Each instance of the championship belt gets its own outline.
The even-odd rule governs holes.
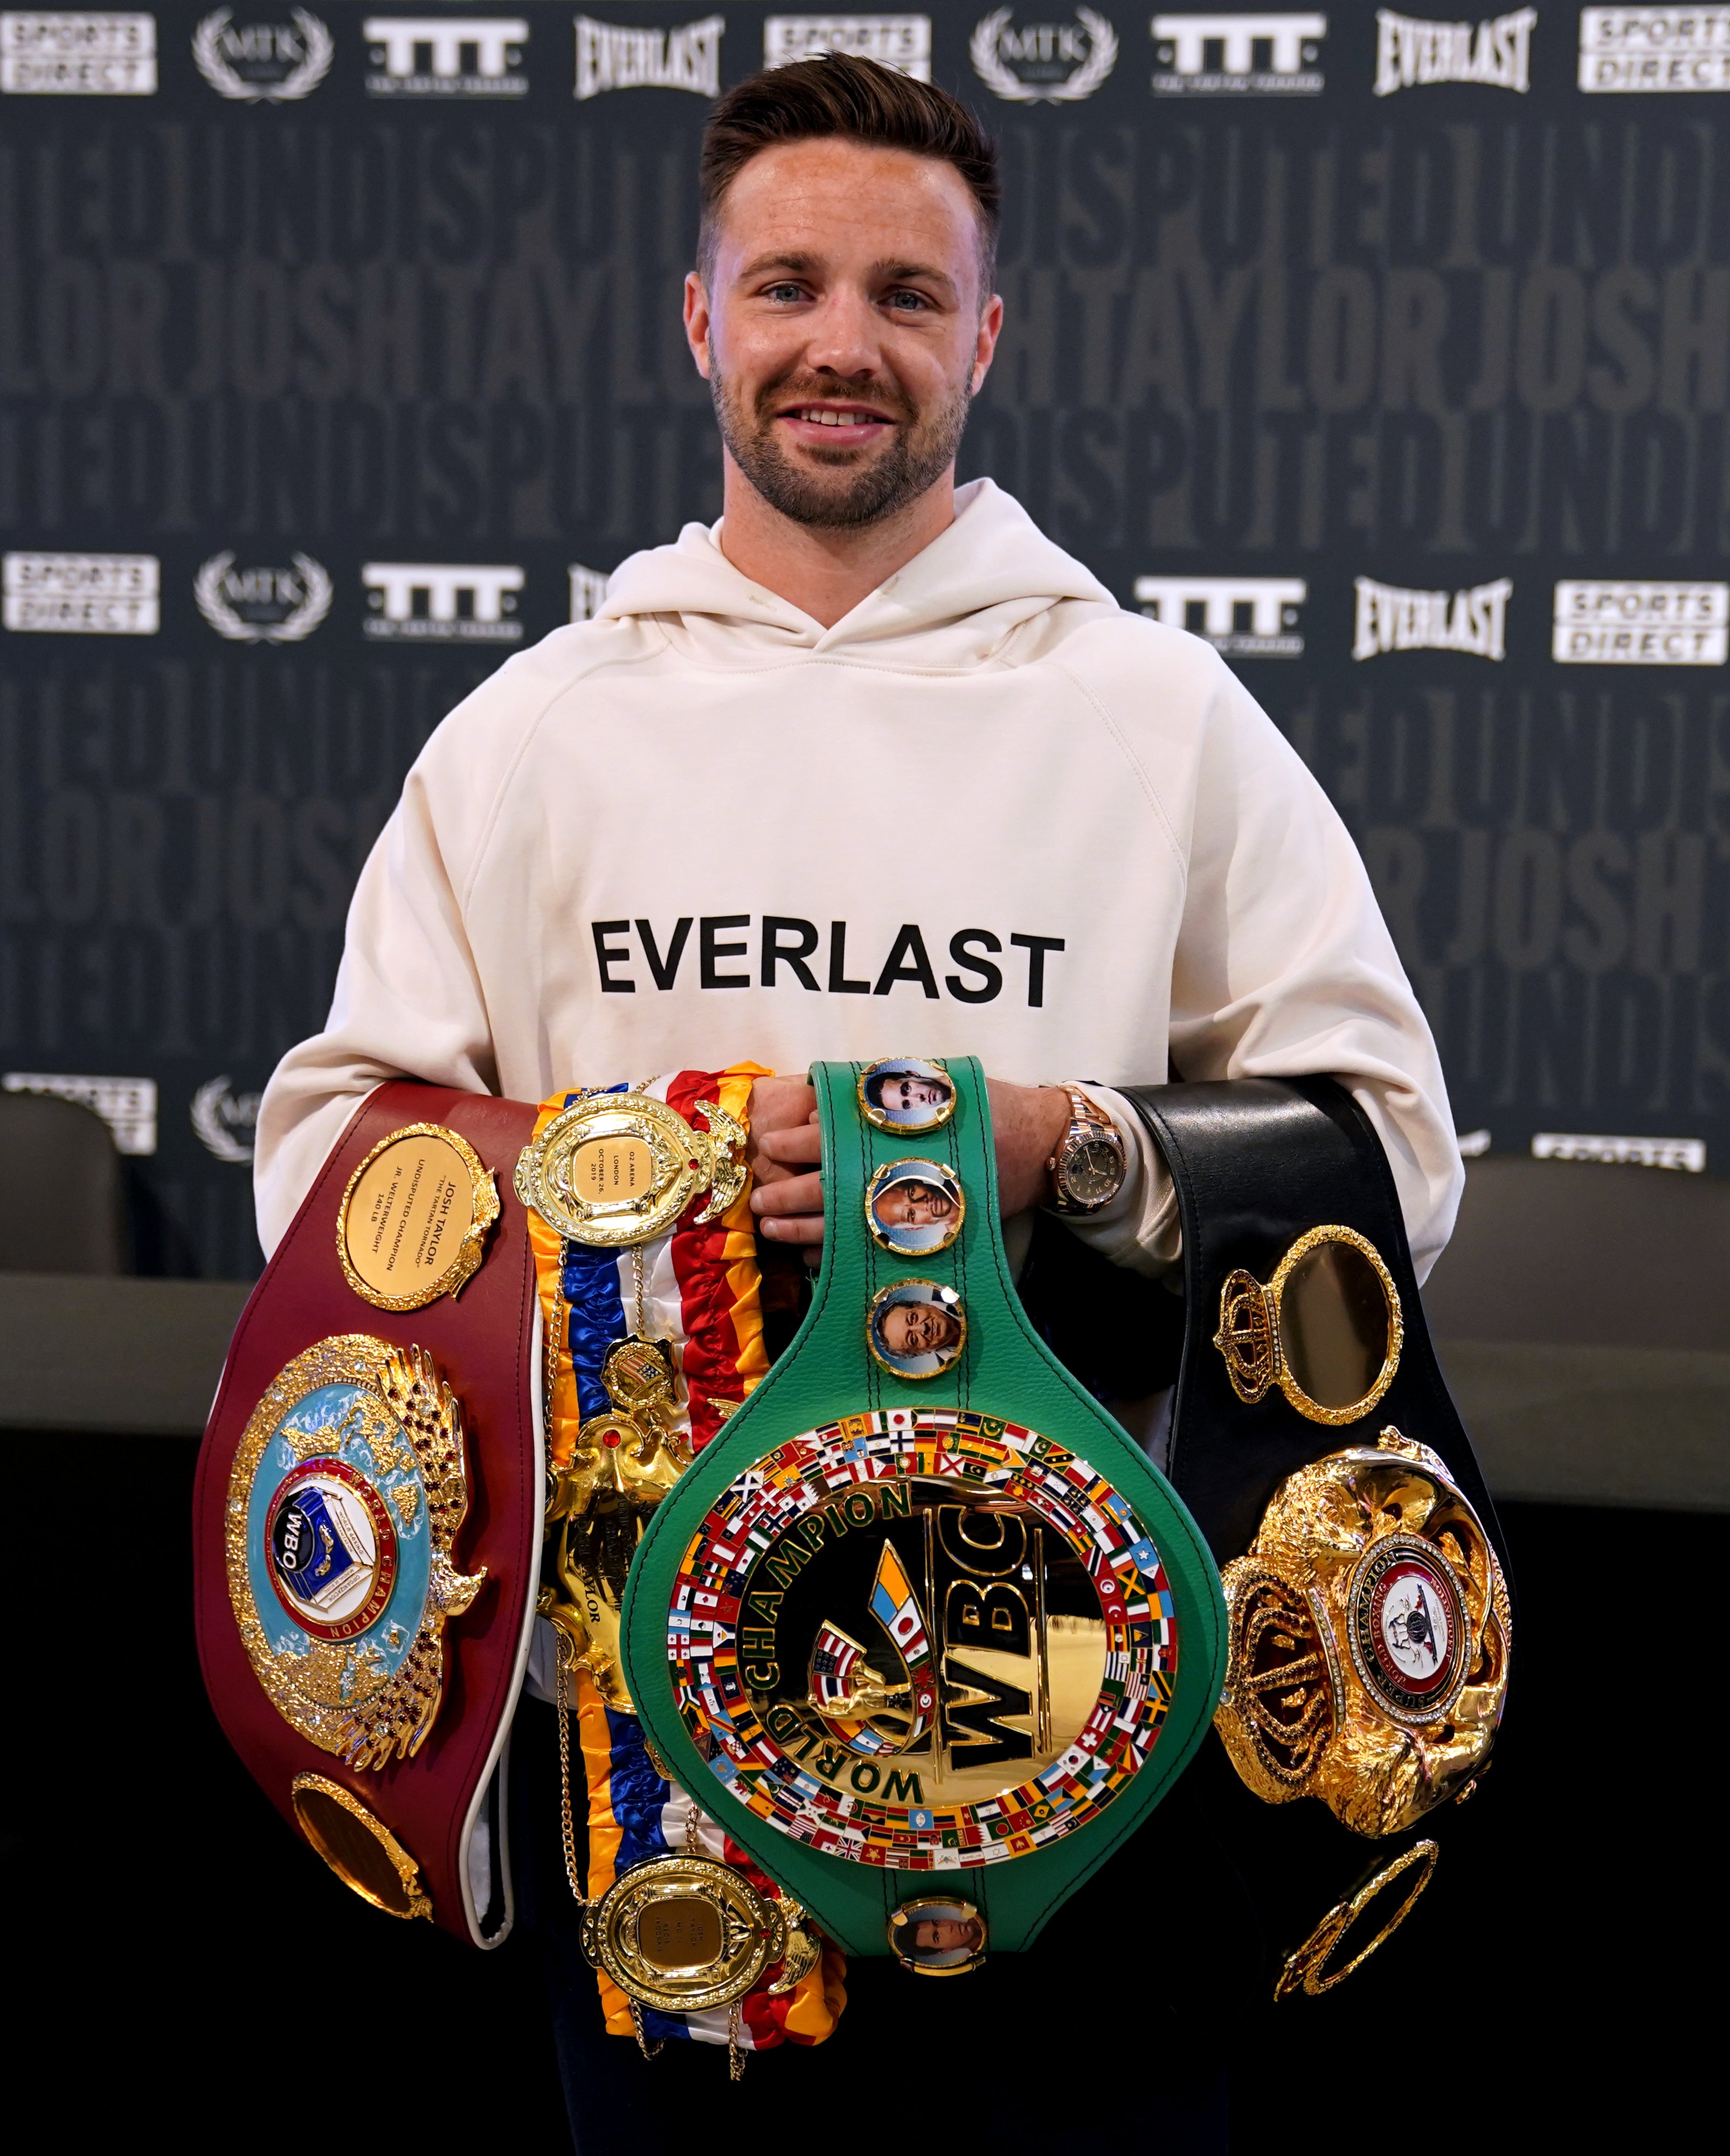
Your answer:
[[[394,1917],[429,1918],[476,1946],[496,1946],[511,1928],[513,1902],[503,1815],[508,1731],[528,1655],[540,1542],[542,1447],[534,1404],[537,1342],[526,1215],[507,1184],[534,1113],[522,1105],[445,1089],[395,1082],[377,1088],[357,1109],[253,1294],[236,1329],[199,1460],[194,1519],[197,1629],[206,1686],[223,1731],[271,1802],[352,1889]]]
[[[1218,1789],[1214,1816],[1293,1947],[1276,1974],[1276,1997],[1327,1990],[1352,1972],[1404,1917],[1436,1868],[1440,1810],[1471,1795],[1489,1762],[1508,1686],[1513,1616],[1493,1505],[1430,1347],[1392,1175],[1373,1128],[1342,1086],[1314,1077],[1129,1089],[1173,1177],[1183,1228],[1186,1327],[1171,1426],[1168,1469],[1220,1560],[1229,1621],[1229,1666],[1215,1724],[1242,1788],[1270,1806],[1317,1798],[1339,1825],[1323,1832],[1276,1820]],[[1368,1866],[1353,1836],[1380,1845]]]
[[[994,1153],[984,1080],[971,1058],[937,1064],[816,1065],[826,1239],[810,1310],[796,1340],[654,1509],[629,1570],[619,1635],[624,1678],[651,1748],[726,1836],[841,1947],[939,1975],[976,1968],[988,1950],[1019,1951],[1169,1789],[1204,1736],[1224,1677],[1226,1626],[1216,1572],[1195,1523],[1142,1452],[1039,1340],[1016,1298],[999,1232]],[[622,1968],[701,1972],[762,1949],[763,1920],[677,1855],[655,1879],[626,1872],[593,1917]]]
[[[747,1063],[719,1073],[681,1072],[638,1086],[561,1092],[543,1103],[515,1178],[528,1204],[545,1326],[549,1478],[540,1609],[556,1628],[565,1866],[608,2030],[653,2052],[670,2040],[726,2045],[737,2076],[748,2051],[825,2041],[843,2006],[843,1958],[668,1773],[644,1738],[618,1654],[621,1595],[642,1534],[656,1507],[767,1369],[754,1226],[747,1200],[744,1152],[752,1083],[763,1068]],[[587,1864],[578,1857],[572,1718],[586,1799]]]

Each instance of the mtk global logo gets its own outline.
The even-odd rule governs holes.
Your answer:
[[[833,51],[870,59],[918,81],[931,80],[932,18],[921,14],[892,15],[769,16],[764,23],[764,65],[771,69]]]
[[[1571,580],[1558,582],[1554,588],[1553,657],[1558,663],[1657,665],[1725,664],[1730,654],[1730,584],[1720,582]]]
[[[1414,649],[1453,650],[1498,661],[1504,658],[1505,619],[1512,584],[1507,578],[1452,593],[1392,587],[1361,576],[1356,579],[1357,604],[1353,658],[1361,661],[1388,652]]]
[[[160,629],[160,562],[151,555],[7,552],[0,567],[4,627],[13,632],[108,634],[155,634]]]
[[[198,1086],[190,1101],[189,1114],[193,1130],[208,1151],[219,1160],[237,1164],[250,1162],[254,1157],[260,1094],[254,1092],[234,1094],[228,1075],[223,1073]]]
[[[1578,82],[1580,90],[1589,93],[1682,93],[1730,90],[1730,8],[1722,5],[1589,7],[1581,11]]]
[[[1527,8],[1477,23],[1435,22],[1378,9],[1375,95],[1385,96],[1404,88],[1435,84],[1470,83],[1525,93],[1529,90],[1530,35],[1537,18],[1535,8]]]
[[[0,93],[19,95],[141,95],[153,94],[157,87],[155,19],[151,14],[129,13],[0,13]]]
[[[191,44],[195,63],[208,83],[226,99],[249,102],[286,102],[305,98],[324,80],[334,56],[334,43],[324,23],[303,8],[293,8],[290,22],[234,22],[232,9],[223,7],[202,18]]]
[[[1223,654],[1242,657],[1296,657],[1304,650],[1303,637],[1296,630],[1298,611],[1308,597],[1306,581],[1294,578],[1146,576],[1136,579],[1133,595],[1145,613],[1165,625],[1196,633]]]
[[[1152,80],[1155,92],[1166,95],[1320,94],[1326,78],[1314,65],[1327,28],[1327,17],[1318,13],[1160,13],[1153,16],[1151,27],[1159,66]]]
[[[530,25],[521,18],[379,16],[367,18],[362,27],[374,66],[364,80],[368,95],[374,96],[521,96],[528,89],[527,78],[520,70]]]
[[[719,59],[726,18],[716,14],[692,23],[669,29],[617,26],[581,16],[575,18],[576,66],[574,95],[580,102],[611,90],[646,87],[683,90],[712,99],[719,95]]]
[[[999,99],[1017,103],[1079,101],[1091,96],[1111,74],[1118,54],[1118,40],[1111,22],[1090,8],[1077,8],[1073,23],[1042,23],[1016,28],[1011,8],[1004,7],[993,12],[977,23],[969,46],[973,69]]]
[[[194,598],[207,623],[222,636],[234,642],[280,644],[302,641],[326,618],[333,596],[331,580],[321,564],[300,552],[291,557],[292,567],[237,567],[234,553],[225,550],[204,562],[194,579]]]
[[[521,567],[368,562],[361,569],[369,609],[364,621],[365,634],[379,640],[516,642],[523,636],[522,624],[516,616],[516,596],[525,584]]]

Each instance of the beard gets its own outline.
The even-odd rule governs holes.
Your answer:
[[[795,464],[775,436],[776,414],[804,394],[814,401],[834,400],[838,393],[834,382],[783,379],[762,390],[750,405],[717,365],[711,364],[711,395],[719,429],[729,454],[769,506],[794,522],[815,528],[856,530],[894,516],[928,491],[955,460],[970,409],[972,390],[966,377],[953,386],[942,403],[921,413],[901,391],[875,387],[866,401],[873,409],[886,408],[897,423],[887,446],[867,458],[857,449],[809,451],[805,464]]]

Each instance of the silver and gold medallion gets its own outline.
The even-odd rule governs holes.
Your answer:
[[[712,1101],[696,1103],[709,1129],[699,1131],[669,1104],[640,1093],[593,1092],[583,1096],[550,1122],[520,1156],[514,1183],[518,1199],[562,1237],[591,1247],[622,1248],[645,1243],[671,1229],[694,1199],[706,1191],[710,1197],[697,1221],[716,1219],[736,1202],[745,1184],[747,1134],[743,1127]]]
[[[321,1341],[286,1365],[254,1410],[234,1457],[226,1508],[227,1569],[231,1604],[249,1659],[271,1702],[302,1737],[356,1768],[374,1768],[415,1754],[438,1713],[444,1686],[443,1626],[468,1609],[487,1575],[458,1572],[450,1553],[469,1505],[460,1409],[429,1356],[362,1334]]]

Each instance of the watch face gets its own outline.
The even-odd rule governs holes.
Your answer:
[[[1065,1154],[1061,1165],[1061,1180],[1071,1199],[1083,1204],[1097,1204],[1114,1195],[1123,1180],[1124,1163],[1116,1147],[1102,1137],[1084,1142]]]

